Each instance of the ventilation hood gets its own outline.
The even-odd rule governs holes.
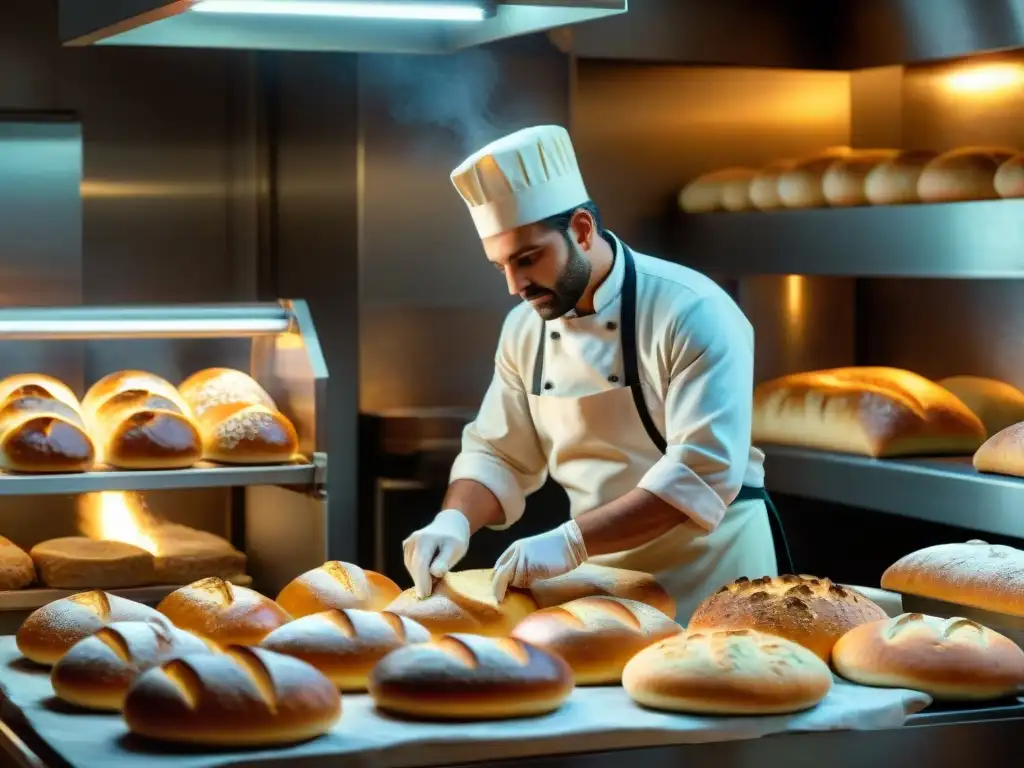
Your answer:
[[[533,33],[625,13],[629,0],[386,0],[101,0],[59,0],[59,26],[62,42],[70,46],[104,45],[309,51],[334,51],[392,53],[444,53],[501,39]]]

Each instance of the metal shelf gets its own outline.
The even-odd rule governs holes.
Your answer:
[[[0,611],[33,610],[56,600],[86,591],[89,589],[57,589],[45,587],[0,591]],[[125,598],[149,605],[154,605],[182,585],[154,585],[141,587],[103,590],[109,594]]]
[[[700,271],[728,276],[764,274],[791,274],[869,277],[967,278],[978,279],[1024,278],[1024,199],[953,203],[753,212],[679,213],[676,226],[676,260]]]
[[[859,456],[780,446],[765,446],[766,487],[771,491],[884,512],[922,520],[1007,536],[1024,537],[1024,479],[980,473],[973,468],[970,457],[904,459],[873,459]]]

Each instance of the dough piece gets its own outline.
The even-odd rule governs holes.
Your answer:
[[[731,167],[706,173],[689,182],[679,194],[679,207],[687,213],[702,213],[722,210],[737,211],[750,208],[749,193],[749,183],[757,171],[746,167]]]
[[[529,589],[538,606],[542,608],[554,607],[583,597],[604,596],[633,600],[650,605],[673,619],[676,615],[676,604],[664,588],[652,575],[642,572],[599,565],[591,563],[585,563],[566,574],[537,582]]]
[[[984,424],[987,435],[991,436],[1007,427],[1024,420],[1024,392],[1009,384],[993,379],[966,375],[949,377],[939,380],[938,384],[951,392],[967,406]]]
[[[839,159],[849,157],[853,152],[847,147],[835,147],[826,150],[812,157],[799,161],[780,173],[778,184],[779,199],[784,207],[794,209],[802,209],[824,207],[828,205],[824,192],[824,177],[828,169]]]
[[[284,610],[269,598],[245,587],[235,585],[216,577],[210,577],[175,590],[158,604],[157,610],[169,618],[174,625],[225,646],[232,644],[245,645],[256,645],[273,630],[287,623],[291,619]]]
[[[769,164],[757,172],[750,182],[748,194],[753,207],[762,211],[774,210],[783,207],[779,194],[779,177],[795,165],[796,160],[786,159]]]
[[[338,561],[328,561],[318,568],[305,572],[286,585],[277,596],[276,601],[294,618],[300,617],[332,609],[347,609],[351,608],[378,611],[383,610],[399,596],[401,590],[394,582],[384,575],[371,571],[367,571],[356,565]]]
[[[23,550],[8,539],[0,535],[0,590],[18,590],[30,585],[35,579],[35,568],[31,557]]]
[[[1020,153],[1004,162],[999,168],[994,179],[994,187],[1001,198],[1024,198],[1024,153]]]
[[[906,150],[874,166],[867,175],[864,184],[865,196],[870,204],[881,205],[911,204],[920,202],[918,191],[918,182],[924,167],[938,156],[938,153],[930,150]]]
[[[866,180],[869,174],[882,163],[896,156],[896,150],[863,150],[853,152],[850,156],[840,158],[825,171],[822,181],[823,196],[828,205],[835,207],[860,206],[869,204],[866,192]]]
[[[1016,154],[1016,149],[1001,147],[963,147],[945,153],[928,163],[921,173],[918,184],[918,195],[923,202],[949,202],[992,199],[1000,197],[995,188],[995,178],[1000,166]]]
[[[107,589],[135,587],[153,584],[155,580],[155,566],[152,554],[136,546],[119,541],[90,539],[86,537],[65,537],[44,541],[31,548],[30,555],[35,564],[41,582],[50,587],[66,589],[92,588]]]

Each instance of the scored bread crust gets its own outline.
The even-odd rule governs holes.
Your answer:
[[[268,597],[248,588],[234,585],[218,577],[209,577],[180,588],[171,593],[157,605],[157,610],[166,616],[176,626],[223,645],[256,645],[273,630],[287,623],[291,618],[284,610]]]
[[[190,467],[202,458],[202,446],[197,426],[180,397],[169,397],[161,392],[144,389],[129,389],[118,391],[95,405],[95,410],[88,413],[92,434],[98,442],[101,462],[110,466],[125,469],[173,469]]]
[[[86,471],[92,468],[96,459],[96,448],[82,415],[75,405],[47,396],[29,394],[10,396],[0,408],[0,470],[30,473],[74,472]],[[20,390],[35,391],[30,386]]]
[[[33,546],[29,553],[35,565],[41,582],[51,587],[69,589],[91,588],[102,589],[127,588],[152,584],[155,580],[155,566],[153,554],[141,548],[121,541],[94,539],[81,536],[48,539]]]
[[[381,574],[363,569],[356,565],[339,561],[329,561],[318,567],[302,574],[286,585],[275,599],[293,618],[297,618],[331,609],[363,609],[377,611],[383,610],[401,594],[401,589],[389,578]]]
[[[540,608],[557,606],[583,597],[596,596],[605,596],[638,601],[652,606],[671,618],[676,616],[676,603],[655,577],[648,573],[588,563],[584,563],[575,569],[559,576],[536,582],[530,587],[530,592]]]

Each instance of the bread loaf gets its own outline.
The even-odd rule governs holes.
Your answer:
[[[123,713],[126,724],[133,733],[158,740],[214,746],[253,747],[300,742],[323,735],[335,725],[341,714],[341,698],[336,688],[318,671],[301,660],[262,649],[233,646],[221,654],[195,654],[167,662],[142,674],[132,683],[124,702]]]
[[[973,412],[984,424],[987,436],[991,436],[1013,424],[1024,421],[1024,392],[1004,382],[987,378],[972,376],[955,376],[942,379],[936,383],[951,392]]]
[[[924,202],[947,202],[992,199],[1000,197],[995,188],[995,176],[1001,164],[1016,154],[1015,149],[1000,147],[963,147],[946,152],[928,163],[923,170],[918,181],[918,196]]]
[[[842,637],[833,648],[832,661],[836,670],[842,677],[862,685],[923,691],[939,701],[956,701],[997,699],[1019,694],[1024,688],[1024,651],[1003,635],[965,618],[939,618],[918,613],[905,613],[898,617],[859,626]]]
[[[232,581],[246,570],[247,558],[245,553],[238,551],[226,539],[211,533],[172,523],[160,523],[146,531],[157,547],[154,557],[155,569],[155,582],[161,584],[188,584],[213,576]]]
[[[853,590],[833,583],[828,579],[809,576],[784,575],[775,578],[765,577],[751,580],[741,578],[704,599],[695,610],[688,626],[688,630],[754,630],[786,638],[810,650],[827,663],[834,643],[846,632],[861,624],[886,618],[886,614],[879,606]]]
[[[410,619],[391,613],[353,609],[331,610],[304,616],[276,629],[264,638],[260,646],[272,651],[296,657],[314,666],[343,691],[364,691],[372,668],[388,653],[405,645],[430,641],[431,636],[426,628]]]
[[[973,457],[973,466],[980,472],[1024,477],[1024,421],[1010,426],[996,433],[980,446]]]
[[[96,633],[77,642],[53,667],[50,678],[55,694],[65,702],[88,709],[114,711],[120,710],[130,684],[142,672],[176,658],[191,654],[215,652],[215,647],[196,636],[174,627],[166,620],[162,622],[116,622],[100,629]]]
[[[679,196],[679,205],[682,210],[689,213],[699,213],[723,210],[736,211],[743,210],[749,207],[749,184],[755,173],[754,169],[743,167],[731,167],[703,174],[690,182],[684,187]]]
[[[305,572],[286,585],[277,596],[276,602],[295,618],[332,609],[364,609],[374,611],[383,610],[399,596],[401,590],[393,581],[379,573],[364,570],[357,565],[336,561],[328,561],[318,568]]]
[[[497,639],[465,634],[444,635],[430,642],[405,646],[390,653],[377,664],[370,675],[368,690],[377,707],[389,713],[433,720],[485,720],[532,716],[548,713],[560,707],[573,691],[573,673],[564,659],[526,643],[508,638]]]
[[[932,546],[908,554],[886,569],[881,578],[881,587],[893,591],[1018,616],[1024,616],[1024,551],[1003,545],[990,545],[978,539],[963,543],[951,543]]]
[[[777,209],[782,207],[782,202],[779,196],[779,180],[782,173],[789,170],[795,165],[796,161],[787,159],[771,163],[757,172],[751,180],[748,193],[751,204],[754,208],[764,211]]]
[[[789,713],[812,708],[831,691],[832,676],[827,664],[808,650],[784,638],[750,630],[692,630],[651,645],[638,653],[626,665],[622,678],[624,688],[633,700],[646,707],[665,711],[718,715],[763,715]]]
[[[0,469],[12,472],[38,473],[79,472],[90,470],[95,465],[96,451],[85,421],[77,408],[61,400],[37,395],[11,395],[0,409]]]
[[[571,666],[576,685],[619,684],[625,664],[639,651],[657,641],[682,632],[682,627],[661,612],[643,603],[607,597],[587,597],[571,601],[561,606],[543,609],[524,618],[513,631],[511,636],[560,656]]]
[[[869,204],[866,192],[866,180],[869,174],[882,163],[896,156],[896,150],[858,150],[848,156],[837,159],[825,172],[822,179],[822,192],[827,204],[834,207],[859,206]]]
[[[76,412],[81,412],[81,405],[74,393],[67,385],[52,376],[36,373],[25,373],[10,376],[0,380],[0,406],[10,401],[27,397],[55,400],[66,405]]]
[[[530,589],[533,598],[540,608],[555,607],[583,597],[604,596],[636,601],[650,605],[671,618],[676,617],[676,604],[661,584],[651,575],[643,572],[585,563],[575,569],[559,576],[535,582]]]
[[[157,607],[174,625],[224,646],[232,644],[245,645],[256,645],[272,631],[288,622],[290,618],[284,610],[270,599],[246,587],[236,586],[217,577],[210,577],[177,589],[162,600]]]
[[[779,174],[778,194],[783,207],[797,209],[823,207],[828,204],[824,194],[824,177],[827,171],[838,159],[851,156],[851,150],[846,147],[835,147],[826,150],[812,157],[800,160]]]
[[[77,536],[47,540],[32,547],[30,554],[42,583],[51,587],[65,589],[78,589],[85,588],[108,589],[144,586],[155,582],[155,565],[153,555],[147,551],[131,544],[118,541],[90,539],[86,537]]]
[[[1019,198],[1024,197],[1024,153],[1020,153],[1002,163],[998,170],[994,179],[994,186],[997,193],[1003,198]]]
[[[0,536],[0,590],[16,590],[24,588],[33,582],[36,578],[34,564],[30,555],[5,537]]]
[[[794,445],[878,457],[909,455],[972,454],[984,441],[985,429],[978,417],[950,392],[932,381],[909,371],[879,367],[831,369],[788,375],[760,384],[754,394],[753,437],[756,442]]]
[[[938,153],[930,150],[905,150],[875,165],[868,173],[864,181],[864,193],[868,202],[873,205],[890,205],[919,203],[920,199],[918,195],[918,182],[924,167],[938,156]]]
[[[92,590],[56,600],[33,611],[25,620],[16,633],[16,643],[22,655],[34,662],[45,665],[52,665],[68,651],[78,641],[115,622],[136,621],[151,621],[166,622],[165,618],[148,606],[97,590]]]

